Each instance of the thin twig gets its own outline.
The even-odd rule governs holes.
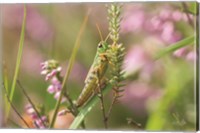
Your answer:
[[[5,87],[3,83],[3,85],[6,96],[8,100],[8,101],[15,112],[20,118],[29,129],[30,127],[26,121],[17,110],[10,100]]]
[[[42,122],[42,123],[46,128],[45,122],[43,121],[39,112],[35,106],[31,99],[26,92],[24,88],[18,79],[17,82],[20,88],[27,99],[35,111],[37,115]]]
[[[114,96],[111,104],[107,113],[106,120],[107,118],[107,122],[109,118],[114,105],[115,104],[118,97],[116,96]]]
[[[71,108],[72,106],[72,111],[74,114],[75,115],[79,114],[78,113],[78,110],[74,104],[68,93],[65,91],[63,95],[64,95],[70,104]]]
[[[127,118],[127,120],[128,124],[134,127],[137,127],[138,129],[142,129],[142,125],[139,123],[135,121],[131,118]]]

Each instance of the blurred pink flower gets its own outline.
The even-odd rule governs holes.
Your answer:
[[[121,23],[121,32],[132,32],[132,31],[136,32],[141,29],[145,20],[145,14],[143,10],[141,9],[137,9],[137,8],[134,10],[135,9],[131,10],[132,11],[128,13],[123,15],[124,16]]]
[[[146,103],[149,98],[154,99],[156,99],[160,97],[161,91],[156,87],[150,85],[143,82],[133,82],[124,87],[124,91],[125,90],[123,94],[124,94],[122,98],[120,98],[120,101],[125,105],[132,109],[136,115],[144,115],[146,112]]]
[[[145,52],[144,48],[139,45],[137,45],[132,47],[131,47],[129,51],[127,53],[125,57],[125,62],[124,60],[123,69],[127,72],[125,73],[130,74],[136,71],[141,68],[146,64],[149,64],[151,61],[150,57],[146,51]]]
[[[25,110],[27,114],[31,117],[32,121],[33,124],[35,128],[37,127],[41,129],[46,128],[45,123],[49,122],[48,121],[47,117],[45,116],[43,116],[39,117],[34,109],[31,104],[27,104],[25,107]]]
[[[186,56],[186,58],[188,61],[195,62],[197,57],[197,55],[195,51],[190,51]]]
[[[179,32],[175,31],[174,23],[170,21],[167,21],[163,23],[162,27],[163,27],[161,32],[160,37],[163,41],[169,44],[169,43],[173,43],[179,41],[181,38],[181,36]]]
[[[147,28],[145,29],[148,31],[153,32],[162,30],[162,21],[158,16],[154,16],[156,17],[152,17],[149,22],[150,23],[147,23],[145,24]]]
[[[48,42],[52,40],[53,34],[53,30],[49,23],[47,21],[44,16],[43,16],[33,7],[29,5],[27,7],[27,12],[26,27],[27,35],[31,37],[32,39],[37,41]],[[14,29],[20,29],[22,24],[23,16],[23,8],[24,6],[20,4],[15,4],[13,5],[4,5],[3,8],[3,25],[4,25],[9,28]]]
[[[177,50],[172,54],[177,57],[182,57],[186,55],[187,49],[188,48],[185,47],[181,48]]]
[[[190,14],[188,15],[185,13],[179,10],[171,8],[171,7],[167,6],[161,7],[163,8],[158,7],[158,12],[147,12],[144,7],[145,6],[137,5],[133,6],[129,6],[128,10],[125,7],[125,14],[124,12],[125,17],[124,21],[122,21],[121,25],[120,25],[123,32],[121,33],[130,33],[128,32],[137,33],[135,32],[140,31],[148,34],[146,35],[158,38],[161,42],[160,44],[161,46],[166,45],[170,45],[176,42],[181,40],[183,37],[181,33],[176,27],[176,23],[182,21],[188,23],[188,16],[193,22],[194,20],[194,16]],[[134,55],[128,54],[126,58],[133,62],[126,66],[126,70],[130,71],[132,69],[141,65],[144,60],[144,55],[136,51]],[[173,55],[180,58],[181,57],[185,58],[187,60],[192,60],[196,58],[194,53],[187,54],[190,51],[189,48],[183,48],[174,52]],[[135,55],[142,56],[137,58],[137,56]],[[134,26],[131,25],[136,25],[136,29]],[[137,15],[133,14],[136,13]],[[138,62],[140,63],[135,63]]]
[[[161,19],[165,21],[166,20],[170,19],[172,14],[172,11],[170,10],[173,10],[167,7],[162,7],[164,8],[160,11],[159,16]]]
[[[49,85],[49,88],[48,86],[47,91],[51,94],[55,93],[56,91],[55,87],[53,85]]]
[[[121,25],[120,24],[122,33],[127,33],[132,32],[134,33],[140,31],[142,32],[143,31],[151,36],[155,36],[155,35],[159,38],[165,43],[168,44],[176,42],[180,40],[181,40],[182,36],[180,32],[176,29],[175,24],[176,22],[181,21],[188,22],[188,18],[186,14],[185,13],[178,10],[176,10],[166,6],[167,7],[162,7],[160,10],[159,8],[157,9],[161,12],[149,12],[145,11],[145,8],[140,5],[138,6],[140,7],[134,6],[132,6],[133,9],[131,11],[129,6],[129,9],[125,10],[125,13],[122,15],[124,16]],[[193,20],[194,17],[191,15],[188,16]]]
[[[191,63],[191,61],[194,65],[195,60],[196,62],[197,54],[194,48],[192,50],[190,46],[186,46],[188,47],[184,47],[177,50],[172,54],[176,57],[177,57],[185,59]]]
[[[22,65],[22,70],[29,74],[34,75],[32,76],[37,76],[40,72],[40,66],[37,64],[41,64],[39,63],[42,62],[44,58],[42,54],[37,50],[31,47],[30,46],[28,42],[25,42],[22,58],[21,67]]]
[[[183,14],[183,13],[178,10],[177,10],[173,12],[172,15],[172,19],[175,21],[181,21]]]

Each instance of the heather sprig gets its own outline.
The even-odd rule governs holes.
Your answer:
[[[37,115],[36,111],[32,106],[31,104],[27,104],[25,107],[25,109],[26,113],[30,116],[34,126],[36,127],[34,128],[38,128],[42,129],[47,128],[48,123],[49,123],[48,119],[45,115],[41,116],[41,118]]]
[[[61,78],[60,73],[62,69],[62,67],[60,67],[58,62],[55,60],[49,60],[47,61],[46,61],[42,63],[41,64],[42,71],[41,72],[42,75],[45,75],[45,79],[46,81],[50,80],[50,84],[47,89],[47,90],[50,94],[54,94],[54,98],[58,100],[59,97],[61,93],[62,85],[62,76]],[[64,97],[63,96],[61,102],[67,101],[66,100],[66,98]]]

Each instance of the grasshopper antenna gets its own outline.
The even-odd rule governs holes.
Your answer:
[[[103,38],[102,33],[98,24],[96,22],[96,26],[101,39],[102,42],[103,40]]]
[[[100,36],[101,40],[102,42],[103,40],[103,38],[102,33],[98,24],[96,22],[96,26]],[[110,36],[111,32],[106,36],[105,43],[107,41]]]
[[[107,41],[110,36],[111,32],[107,35],[107,36],[105,40],[105,43]]]

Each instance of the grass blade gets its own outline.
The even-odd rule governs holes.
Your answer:
[[[24,13],[22,26],[21,31],[19,45],[17,56],[17,59],[15,69],[14,75],[12,83],[11,90],[9,97],[9,98],[12,103],[13,98],[16,85],[16,81],[18,76],[20,66],[22,55],[24,42],[25,34],[26,17],[26,7],[24,4]],[[6,119],[8,118],[10,110],[10,105],[8,105],[8,109],[6,113],[7,113],[6,115]]]
[[[69,60],[69,64],[66,71],[62,84],[62,88],[60,96],[56,104],[55,109],[53,116],[52,121],[50,125],[50,127],[51,129],[54,125],[58,111],[61,101],[63,95],[65,90],[64,88],[65,84],[68,79],[72,68],[77,54],[77,52],[80,46],[80,39],[86,26],[87,20],[88,22],[88,16],[90,15],[86,15],[86,17],[85,17],[83,22],[81,26],[81,28],[78,34],[73,50],[71,56]]]
[[[160,51],[155,57],[155,59],[157,59],[161,58],[161,57],[173,52],[178,49],[183,47],[187,45],[194,44],[195,42],[195,36],[193,35],[191,36],[186,38],[182,40],[167,47]]]

